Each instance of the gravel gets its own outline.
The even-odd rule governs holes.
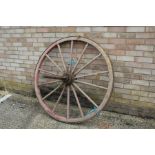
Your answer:
[[[85,122],[78,124],[68,124],[57,121],[52,118],[47,114],[46,114],[42,108],[39,104],[36,98],[33,98],[20,95],[16,94],[14,94],[8,99],[0,104],[0,128],[3,129],[10,129],[8,128],[17,129],[48,129],[154,129],[155,127],[155,119],[149,119],[143,118],[127,115],[115,113],[113,112],[103,111],[98,115],[91,119]]]

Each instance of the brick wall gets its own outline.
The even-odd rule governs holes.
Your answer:
[[[111,59],[114,71],[114,89],[109,105],[106,107],[110,110],[130,114],[151,117],[155,117],[155,27],[0,27],[0,86],[3,87],[4,85],[9,89],[24,91],[30,92],[33,88],[33,75],[35,66],[40,56],[47,47],[53,42],[63,37],[72,36],[83,36],[91,39],[95,41],[103,47]]]

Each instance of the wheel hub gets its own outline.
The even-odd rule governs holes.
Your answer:
[[[71,85],[72,84],[74,80],[73,75],[70,74],[70,73],[66,73],[63,75],[64,79],[62,81],[67,85]]]

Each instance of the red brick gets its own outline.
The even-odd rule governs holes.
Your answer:
[[[125,32],[126,31],[126,27],[108,27],[108,31],[111,32]]]
[[[120,50],[126,50],[126,45],[124,44],[116,44],[115,47],[115,49]]]
[[[86,38],[91,38],[96,40],[96,39],[101,39],[101,41],[104,39],[106,39],[108,43],[108,38],[103,38],[102,35],[100,32],[91,32],[91,33],[89,32],[84,33],[84,35]],[[101,42],[102,43],[102,42]],[[103,42],[104,43],[104,42]]]
[[[109,41],[107,42],[114,44],[125,44],[126,42],[126,40],[124,39],[120,39],[116,38],[118,39],[109,38]]]
[[[133,50],[131,51],[135,50],[136,46],[137,45],[128,45],[127,43],[126,48],[127,49],[125,50],[130,51]]]
[[[148,26],[150,27],[146,27],[146,32],[155,32],[155,27],[153,26]]]
[[[142,38],[140,39],[145,38],[149,39],[152,38],[154,39],[155,37],[155,33],[136,33],[136,38]]]
[[[117,50],[113,49],[115,50],[109,50],[109,52],[108,53],[112,55],[119,56],[125,55],[125,50]]]
[[[37,32],[49,32],[49,31],[48,27],[40,27],[42,28],[37,28]]]
[[[149,52],[151,51],[145,51],[144,53],[144,57],[155,57],[155,52],[153,51]]]
[[[142,57],[138,57],[135,59],[137,62],[141,62],[152,63],[153,61],[153,59],[152,58]]]
[[[144,39],[127,39],[126,42],[127,44],[136,45],[140,44],[144,44]]]
[[[75,32],[76,31],[76,27],[74,26],[65,26],[67,27],[62,27],[62,32]]]
[[[126,28],[126,31],[129,32],[145,32],[145,27],[138,27],[136,26],[132,27],[134,26],[130,26]]]
[[[139,98],[139,96],[132,95],[122,94],[122,98],[128,99],[131,100],[138,100]]]
[[[134,33],[118,33],[118,38],[136,38],[136,34]]]
[[[117,60],[124,61],[134,61],[134,57],[130,56],[117,56]]]
[[[134,68],[134,73],[144,74],[148,74],[151,75],[151,70],[149,69],[142,69]]]
[[[117,37],[117,33],[114,33],[106,32],[102,34],[103,37],[108,38],[116,38]]]
[[[115,49],[115,45],[113,44],[101,44],[101,46],[105,49]]]
[[[92,27],[92,32],[107,32],[107,29],[109,28],[105,27],[98,26],[96,27]]]
[[[150,45],[136,45],[136,50],[140,50],[149,51],[153,51],[154,47]]]
[[[145,86],[149,86],[149,82],[144,80],[132,80],[132,84]]]
[[[84,27],[80,26],[82,27],[77,27],[76,30],[76,32],[90,32],[91,30],[91,28],[90,27],[86,27],[82,26]]]
[[[145,42],[145,44],[150,45],[155,45],[155,39],[146,39]]]
[[[124,94],[131,94],[131,90],[119,88],[114,88],[114,92]]]
[[[140,101],[151,102],[151,103],[155,103],[155,99],[153,98],[144,97],[140,97]]]
[[[126,55],[131,56],[143,56],[144,55],[144,51],[126,51]]]

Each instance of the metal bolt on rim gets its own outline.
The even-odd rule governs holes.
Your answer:
[[[82,122],[87,120],[91,118],[101,111],[108,101],[112,92],[113,84],[113,72],[111,63],[107,55],[103,49],[98,44],[91,40],[83,37],[68,37],[59,40],[51,44],[45,51],[41,56],[36,66],[34,78],[35,89],[36,95],[40,104],[47,113],[56,120],[68,123]],[[76,41],[79,41],[84,43],[85,45],[78,58],[75,64],[70,63],[69,65],[66,64],[65,59],[63,55],[63,51],[61,47],[61,44],[65,42],[69,42],[70,46],[70,54],[69,59],[72,60],[72,54],[74,49],[74,45]],[[100,57],[103,57],[107,66],[107,70],[106,70],[80,75],[78,74],[90,65],[96,60]],[[99,104],[97,103],[86,93],[84,89],[79,86],[79,84],[80,84],[106,91],[101,103]],[[86,82],[81,80],[81,78],[83,78],[87,79],[87,77],[103,74],[105,74],[108,73],[109,77],[108,76],[109,79],[107,83],[107,87],[106,87],[92,83]],[[93,46],[99,53],[85,64],[82,67],[78,68],[77,67],[82,59],[89,45]],[[85,114],[83,110],[83,108],[80,102],[77,91],[85,97],[95,108],[95,110],[89,113]],[[66,109],[65,107],[66,112],[65,116],[62,116],[56,113],[56,109],[60,102],[65,92],[66,92]],[[76,102],[77,107],[80,114],[81,115],[76,118],[72,118],[70,114],[71,108],[72,108],[71,97],[71,93],[73,93],[74,98]],[[61,91],[56,101],[54,101],[54,105],[53,108],[49,107],[46,101],[46,99],[50,96],[52,96],[61,87]],[[46,58],[51,64],[55,66],[55,69],[60,73],[59,75],[52,71],[46,70],[42,67],[45,60]],[[40,90],[42,86],[56,84],[55,88],[48,93],[49,94],[42,95]],[[62,66],[58,66],[60,65],[54,60],[52,58],[50,55],[54,48],[57,48]],[[40,84],[39,82],[41,72],[43,75],[44,73],[46,78],[50,78],[51,80],[44,82]]]

